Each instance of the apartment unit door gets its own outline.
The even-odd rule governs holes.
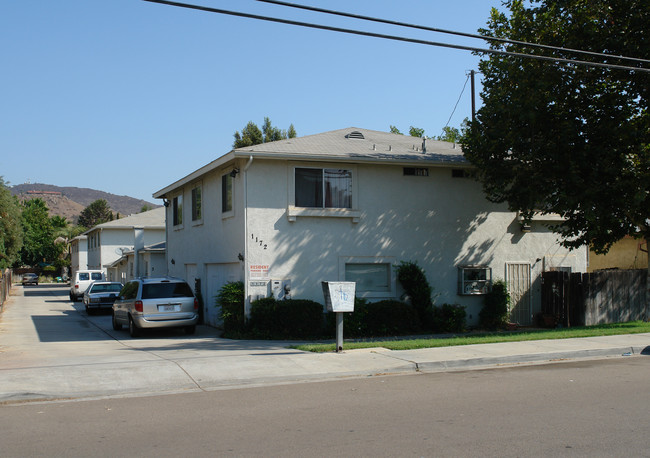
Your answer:
[[[506,280],[509,296],[510,294],[510,321],[524,326],[531,325],[533,321],[532,312],[531,277],[531,265],[528,263],[506,263]]]

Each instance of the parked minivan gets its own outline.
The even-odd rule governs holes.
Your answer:
[[[106,279],[104,272],[100,270],[80,270],[75,272],[73,278],[71,278],[70,287],[70,300],[75,301],[80,300],[83,296],[84,293],[91,283],[98,281],[105,281]]]
[[[186,334],[194,334],[198,318],[198,302],[190,286],[182,279],[171,277],[162,277],[160,278],[137,278],[127,283],[120,292],[119,296],[113,305],[112,325],[114,330],[119,330],[124,325],[128,326],[131,337],[139,336],[143,328],[153,328],[174,327],[184,329]]]

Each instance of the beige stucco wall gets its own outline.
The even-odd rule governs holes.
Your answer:
[[[614,244],[606,255],[599,255],[593,252],[589,252],[589,262],[588,271],[591,272],[598,270],[611,268],[626,269],[648,269],[648,253],[640,249],[643,243],[643,248],[647,250],[647,245],[643,240],[627,237],[622,240]]]

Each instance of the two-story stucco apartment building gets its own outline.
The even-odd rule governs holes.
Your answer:
[[[113,281],[124,281],[135,276],[148,275],[151,269],[142,262],[143,255],[132,257],[132,263],[128,270],[129,276],[118,277],[111,275],[112,271],[108,269],[128,251],[143,251],[146,246],[157,244],[165,241],[165,210],[162,206],[155,209],[97,225],[73,240],[71,244],[73,256],[73,276],[75,269],[82,269],[101,270],[108,274],[108,278]],[[160,269],[160,275],[166,275],[166,269]],[[80,254],[75,256],[75,252]]]
[[[457,303],[467,307],[468,323],[477,323],[483,295],[493,279],[506,279],[513,297],[512,319],[522,324],[529,324],[535,312],[540,310],[540,272],[557,268],[586,271],[587,249],[567,250],[558,245],[557,236],[547,229],[540,218],[524,228],[516,214],[485,200],[480,184],[471,178],[471,166],[465,159],[459,146],[455,144],[357,128],[351,128],[235,149],[154,194],[166,204],[167,258],[169,273],[191,282],[199,278],[205,303],[204,317],[208,323],[219,324],[213,297],[226,281],[243,280],[246,288],[247,306],[256,298],[269,295],[316,300],[323,303],[321,281],[357,281],[356,294],[373,300],[402,297],[393,266],[401,261],[415,261],[424,269],[436,295],[436,304]]]

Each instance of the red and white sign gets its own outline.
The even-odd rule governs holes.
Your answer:
[[[269,272],[269,265],[261,265],[257,264],[253,265],[253,264],[249,266],[249,277],[252,278],[268,278]]]

